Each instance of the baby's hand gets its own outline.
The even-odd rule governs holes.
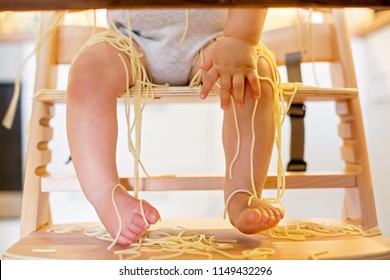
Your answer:
[[[200,92],[200,96],[203,100],[208,96],[209,92],[219,78],[220,80],[220,92],[221,108],[226,109],[229,104],[230,95],[232,92],[236,105],[243,106],[245,83],[248,82],[252,91],[253,97],[257,99],[261,97],[260,83],[258,76],[258,58],[256,50],[256,46],[252,43],[232,37],[225,36],[216,42],[211,54],[211,58],[201,65],[201,69],[204,71],[202,76],[203,84]]]

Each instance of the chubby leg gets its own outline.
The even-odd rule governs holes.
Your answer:
[[[261,82],[261,97],[259,101],[254,119],[255,127],[254,125],[255,142],[253,154],[253,173],[255,186],[258,198],[253,199],[250,205],[248,205],[249,194],[240,192],[232,196],[227,209],[231,223],[241,231],[245,233],[254,233],[271,228],[277,224],[283,216],[283,212],[279,209],[272,206],[266,201],[261,199],[263,189],[266,179],[273,148],[275,131],[274,124],[273,95],[272,88],[268,82]],[[251,166],[252,122],[252,115],[255,101],[252,95],[250,87],[247,85],[245,89],[244,102],[243,106],[236,106],[236,111],[240,135],[240,147],[238,157],[232,169],[232,178],[229,173],[230,165],[236,153],[237,145],[237,134],[234,122],[233,104],[230,104],[228,108],[224,110],[223,137],[226,164],[225,185],[224,193],[226,198],[238,188],[245,189],[252,191],[251,182]],[[266,62],[262,59],[259,60],[259,75],[265,77],[270,77],[270,70]]]
[[[274,207],[261,198],[262,190],[264,186],[273,149],[275,130],[274,125],[273,92],[272,87],[266,82],[261,82],[261,97],[258,103],[254,121],[255,125],[254,131],[255,137],[255,142],[253,158],[253,175],[258,198],[253,199],[250,205],[247,204],[250,197],[248,193],[240,192],[233,195],[229,201],[227,209],[231,223],[242,232],[247,233],[255,233],[273,227],[283,218],[283,211]],[[223,131],[223,140],[226,164],[225,184],[224,193],[226,202],[231,193],[239,189],[245,189],[252,192],[251,173],[252,117],[255,101],[252,94],[250,86],[246,83],[243,105],[236,107],[237,118],[240,134],[240,142],[239,153],[232,170],[232,176],[230,179],[230,165],[235,156],[237,147],[237,134],[232,103],[224,110]],[[270,68],[264,59],[260,59],[258,63],[259,75],[265,77],[271,77]],[[210,56],[214,45],[213,43],[204,49],[204,57],[206,61]],[[190,78],[194,76],[200,65],[200,60],[194,64]]]
[[[107,43],[99,43],[84,50],[78,57],[72,65],[70,72],[67,94],[67,133],[72,157],[78,178],[84,193],[95,209],[101,221],[111,235],[115,238],[119,225],[111,199],[111,193],[114,186],[119,182],[116,161],[117,127],[117,118],[116,114],[117,108],[116,97],[126,89],[126,77],[123,65],[118,55],[119,51]],[[144,223],[141,213],[139,201],[118,187],[115,192],[115,198],[122,220],[121,234],[118,243],[123,245],[135,242],[146,231],[148,226]],[[147,220],[152,224],[159,220],[159,215],[157,210],[145,202],[144,207]],[[129,59],[122,54],[126,61],[129,70],[131,69]]]

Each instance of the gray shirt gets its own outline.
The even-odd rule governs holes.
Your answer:
[[[227,14],[227,9],[188,9],[188,28],[187,33],[182,44],[179,43],[186,30],[186,9],[152,9],[150,10],[131,10],[130,14],[131,36],[134,40],[144,51],[153,82],[158,84],[183,85],[188,84],[188,80],[192,64],[197,53],[206,45],[216,38],[222,36]],[[129,34],[127,10],[113,10],[108,13],[109,25],[115,24],[123,33]]]

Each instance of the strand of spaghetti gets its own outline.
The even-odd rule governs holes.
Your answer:
[[[50,35],[54,32],[55,28],[59,26],[63,19],[65,15],[66,11],[63,11],[55,18],[53,22],[49,27],[43,34],[38,36],[38,40],[34,48],[31,52],[23,61],[18,68],[15,78],[14,86],[14,90],[11,101],[9,105],[6,113],[3,119],[2,124],[6,129],[11,129],[15,117],[17,105],[20,98],[21,72],[25,67],[27,63],[37,52],[42,45]]]
[[[107,248],[109,250],[111,250],[114,245],[116,244],[119,239],[121,233],[122,225],[122,219],[117,205],[115,199],[115,191],[118,187],[123,189],[126,191],[127,191],[121,184],[117,184],[113,187],[112,191],[111,196],[112,201],[115,211],[118,221],[118,230],[116,236],[113,241]]]
[[[125,109],[126,119],[128,131],[128,135],[130,135],[128,138],[128,147],[131,154],[135,155],[136,153],[132,141],[130,141],[133,127],[129,130],[130,125],[131,127],[130,120],[130,107],[131,109],[130,102],[130,92],[129,87],[130,89],[129,82],[129,75],[127,66],[121,54],[118,54],[119,58],[120,58],[125,70],[126,76],[126,89],[124,101],[125,103]],[[137,158],[138,162],[146,176],[149,176],[142,162],[139,157]]]
[[[142,251],[159,252],[166,252],[173,253],[168,255],[153,257],[160,259],[170,259],[179,257],[185,254],[191,254],[210,257],[211,253],[215,253],[230,259],[265,259],[276,252],[273,248],[260,247],[242,251],[241,254],[231,254],[225,251],[233,248],[232,244],[237,240],[223,240],[216,241],[215,235],[208,236],[208,235],[191,230],[191,231],[179,227],[179,231],[169,228],[162,228],[149,232],[136,243],[130,245],[130,247],[123,250],[117,250],[113,252],[121,259],[134,259],[142,256]],[[275,226],[269,234],[271,237],[279,239],[287,239],[297,241],[302,241],[309,237],[315,237],[319,236],[326,237],[348,235],[357,235],[364,236],[360,227],[350,224],[335,226],[327,226],[320,224],[309,222],[301,222],[296,225],[284,226]],[[379,230],[375,226],[372,230]]]
[[[144,200],[142,199],[140,199],[139,202],[140,203],[140,207],[141,215],[144,221],[148,228],[150,225],[146,217],[143,205]]]
[[[268,256],[275,254],[276,250],[272,248],[261,247],[251,250],[244,250],[242,253],[242,255],[246,258],[251,260],[266,259],[268,258]]]
[[[288,234],[288,236],[286,232],[286,234],[278,234],[271,230],[269,230],[268,233],[271,237],[281,239],[286,239],[290,240],[301,241],[305,240],[305,237],[302,235],[296,235]]]
[[[254,196],[252,197],[258,198],[257,193],[254,176],[254,150],[256,138],[255,129],[255,117],[259,100],[257,98],[254,103],[254,107],[252,112],[251,123],[251,127],[252,137],[250,153],[250,168],[252,192],[253,193],[251,197]],[[248,206],[250,203],[251,202],[248,202]]]
[[[201,80],[203,71],[200,67],[190,82],[189,85],[190,88],[197,86],[198,86],[201,84]],[[192,66],[193,67],[195,66],[195,62],[196,62],[198,57],[200,57],[201,64],[205,63],[204,62],[203,47],[196,55],[193,61]]]
[[[250,197],[256,196],[252,193],[252,192],[246,189],[237,189],[231,193],[230,194],[226,200],[224,210],[223,216],[224,220],[226,218],[227,210],[229,204],[231,199],[235,194],[240,193],[246,193],[250,195]],[[248,206],[250,204],[249,200],[248,202]]]
[[[32,252],[35,253],[53,253],[57,252],[57,250],[53,248],[36,248],[32,249]]]
[[[236,146],[236,151],[234,156],[230,164],[229,169],[229,179],[232,180],[233,176],[233,167],[235,163],[238,158],[240,150],[241,143],[240,142],[241,136],[240,138],[240,133],[237,115],[236,108],[236,107],[233,96],[231,95],[230,95],[232,110],[233,110],[234,122],[237,135]]]
[[[309,255],[309,259],[314,260],[318,260],[318,256],[323,255],[328,253],[328,251],[326,250],[320,250],[322,251],[318,251],[313,253]]]
[[[185,9],[185,24],[184,31],[181,38],[179,42],[180,45],[183,44],[184,41],[187,35],[189,27],[189,10],[187,9]]]

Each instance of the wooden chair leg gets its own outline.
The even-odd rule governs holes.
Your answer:
[[[341,148],[341,152],[342,158],[346,164],[345,170],[350,171],[357,172],[356,183],[357,188],[346,190],[344,202],[344,218],[351,220],[359,220],[365,229],[369,229],[378,225],[377,220],[375,203],[367,149],[361,109],[359,99],[357,98],[349,101],[341,102],[337,102],[336,106],[336,110],[341,119],[339,127],[339,134],[343,140],[343,144]]]
[[[45,225],[49,224],[51,220],[49,205],[49,194],[41,192],[41,176],[47,175],[46,167],[51,159],[51,152],[48,147],[48,143],[52,138],[52,129],[48,123],[53,115],[54,107],[47,103],[33,101],[32,116],[30,123],[28,147],[27,148],[27,156],[25,172],[23,197],[21,219],[21,230],[20,235],[23,237]]]

